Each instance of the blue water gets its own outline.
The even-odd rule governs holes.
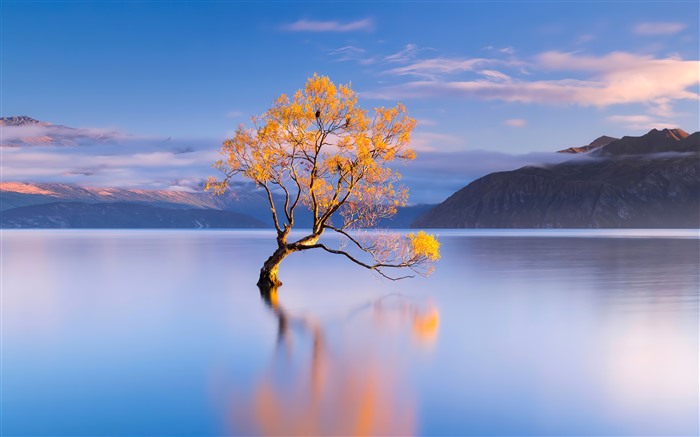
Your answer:
[[[284,283],[274,304],[263,302],[255,285],[260,265],[275,247],[269,231],[38,231],[2,231],[2,436],[350,435],[553,435],[648,436],[697,435],[699,418],[699,311],[700,241],[696,231],[439,231],[443,254],[432,277],[391,282],[327,253],[298,253],[285,260],[279,275]]]

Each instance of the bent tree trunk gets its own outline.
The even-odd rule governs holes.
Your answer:
[[[268,292],[282,285],[278,278],[278,273],[279,265],[284,258],[292,252],[291,250],[286,247],[280,247],[266,260],[260,271],[259,281],[258,281],[257,285],[262,292]]]

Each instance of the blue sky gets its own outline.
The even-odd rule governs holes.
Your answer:
[[[419,153],[412,170],[406,169],[408,185],[418,194],[414,201],[439,201],[477,176],[536,160],[549,160],[543,154],[574,145],[584,145],[601,135],[642,135],[653,127],[679,127],[690,132],[699,130],[698,87],[700,80],[699,5],[697,1],[620,1],[266,2],[2,1],[2,116],[24,115],[72,127],[118,132],[132,140],[128,147],[85,151],[53,151],[48,147],[4,154],[4,180],[51,180],[51,172],[33,173],[41,158],[83,160],[88,168],[91,156],[117,153],[131,156],[159,152],[164,167],[168,167],[167,149],[158,151],[158,142],[168,138],[196,151],[191,162],[167,173],[170,181],[156,179],[163,169],[154,167],[138,173],[122,169],[122,179],[92,171],[79,176],[62,169],[55,174],[57,180],[96,185],[116,184],[159,188],[172,186],[173,175],[181,171],[183,180],[194,181],[205,173],[222,140],[251,115],[263,112],[277,95],[296,91],[313,72],[329,76],[337,83],[351,82],[366,108],[403,102],[418,121],[413,144]],[[462,169],[440,173],[440,162],[454,164],[455,159],[464,160]],[[440,175],[434,191],[428,184]]]

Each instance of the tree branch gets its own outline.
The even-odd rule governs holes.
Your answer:
[[[398,280],[416,277],[413,275],[409,275],[398,277],[392,277],[387,275],[381,271],[381,268],[398,268],[411,267],[410,264],[403,263],[394,265],[394,264],[377,263],[372,265],[363,262],[357,259],[345,251],[328,248],[328,247],[321,243],[317,243],[312,245],[303,246],[299,249],[302,250],[320,248],[330,253],[344,256],[354,263],[370,270],[373,270],[384,277],[391,280]]]
[[[290,175],[291,173],[291,178],[295,183],[297,188],[297,192],[294,200],[289,210],[289,215],[291,219],[290,226],[293,225],[294,217],[294,211],[300,199],[302,190],[301,186],[298,180],[298,176],[295,168],[292,164]]]
[[[272,194],[269,188],[266,183],[259,183],[265,190],[267,194],[273,220],[276,231],[277,230],[278,234],[282,234],[283,230],[280,227],[276,210]]]

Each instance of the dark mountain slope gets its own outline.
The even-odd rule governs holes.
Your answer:
[[[700,149],[698,134],[672,137],[667,132],[654,130],[642,137],[626,137],[601,148],[591,154],[604,151],[606,158],[567,162],[546,168],[526,167],[513,171],[490,174],[473,182],[415,221],[412,227],[440,228],[700,228],[700,159],[697,153],[687,152]],[[635,150],[651,153],[629,153]]]

